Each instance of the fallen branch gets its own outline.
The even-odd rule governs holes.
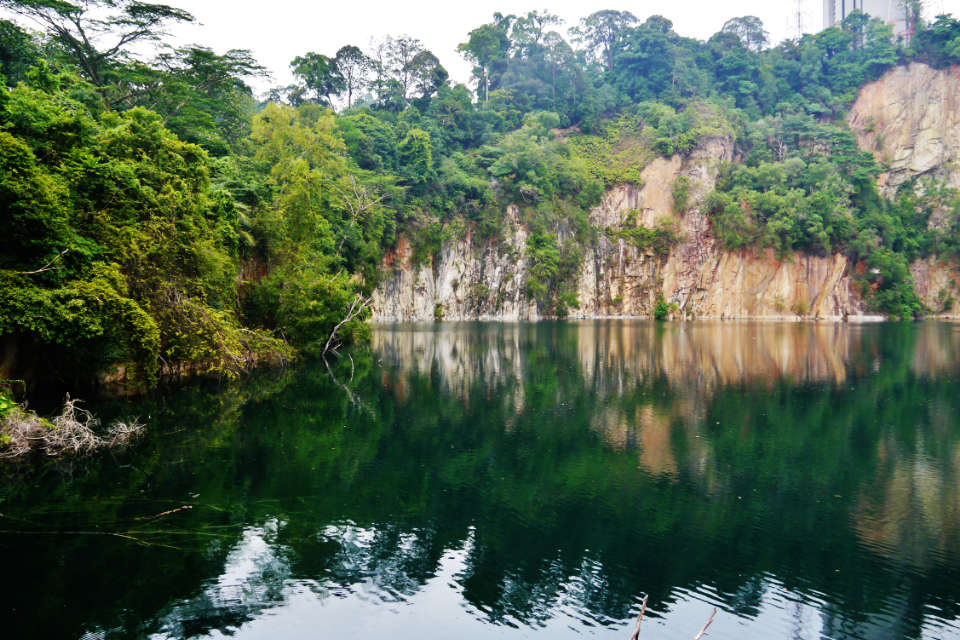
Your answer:
[[[50,456],[69,454],[79,455],[89,453],[99,449],[123,446],[142,433],[144,426],[135,420],[128,422],[115,421],[102,437],[96,433],[101,422],[88,411],[79,406],[79,401],[66,395],[63,411],[49,422],[43,420],[35,413],[18,404],[0,420],[0,432],[5,438],[5,443],[0,448],[0,458],[13,458],[27,454],[34,450],[41,450]]]
[[[132,533],[151,533],[149,532],[128,532],[106,531],[64,530],[0,530],[0,534],[11,535],[27,535],[31,536],[40,535],[86,535],[115,537],[130,541],[142,546],[153,546],[166,548],[179,551],[183,549],[176,547],[161,543],[147,541],[129,534]]]
[[[648,594],[643,597],[641,610],[638,617],[635,630],[631,636],[630,635],[630,640],[637,640],[640,632],[642,620],[645,613],[646,608],[648,599]]]
[[[717,612],[717,608],[715,606],[708,620],[700,630],[693,640],[700,640],[712,622]]]
[[[167,516],[180,512],[192,509],[192,505],[184,505],[179,507],[166,511],[160,513],[153,516],[141,518],[136,518],[135,520],[145,523],[154,521]]]

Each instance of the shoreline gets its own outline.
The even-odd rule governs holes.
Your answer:
[[[463,318],[444,318],[440,320],[425,317],[419,318],[376,317],[369,319],[372,325],[383,325],[401,323],[446,323],[473,322],[534,323],[544,321],[571,320],[653,320],[652,315],[639,315],[571,314],[565,317],[549,316],[528,317],[483,315]],[[666,322],[697,322],[701,321],[740,322],[801,323],[806,322],[866,324],[887,322],[891,321],[889,317],[881,314],[871,314],[840,316],[797,316],[793,314],[755,316],[751,315],[725,316],[706,315],[690,318],[670,316]],[[924,320],[960,321],[960,316],[939,315],[935,316],[930,315],[919,319]]]

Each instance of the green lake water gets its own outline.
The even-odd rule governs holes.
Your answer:
[[[525,638],[628,638],[645,594],[650,599],[640,638],[691,639],[717,606],[708,639],[960,638],[960,326],[938,323],[865,325],[827,324],[668,323],[600,321],[532,324],[453,324],[376,326],[371,346],[329,363],[314,363],[229,384],[206,383],[135,400],[89,404],[103,417],[139,415],[149,431],[131,450],[34,468],[0,467],[0,550],[6,579],[0,603],[5,638]]]

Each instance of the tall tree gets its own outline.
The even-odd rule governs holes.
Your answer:
[[[96,85],[103,86],[109,82],[109,69],[130,57],[131,46],[146,41],[155,41],[165,34],[164,27],[172,22],[192,22],[195,18],[188,12],[168,5],[143,2],[139,0],[85,0],[78,2],[63,0],[0,0],[0,7],[38,23],[54,41],[63,47],[85,76]]]
[[[533,10],[523,17],[517,18],[513,23],[511,34],[513,53],[516,57],[525,58],[534,54],[541,47],[548,28],[552,26],[562,24],[562,19],[555,15],[547,12]]]
[[[477,82],[477,94],[479,99],[486,103],[489,96],[492,75],[494,66],[505,66],[510,46],[510,41],[507,33],[508,29],[504,27],[504,19],[500,21],[483,25],[471,31],[467,41],[458,45],[458,50],[468,60],[474,63],[473,75]]]
[[[373,53],[370,59],[375,78],[373,84],[380,104],[390,110],[401,110],[407,106],[412,99],[429,97],[447,80],[448,74],[434,54],[424,48],[420,40],[408,36],[388,37],[374,47]]]
[[[611,71],[614,66],[615,43],[621,38],[624,30],[636,24],[637,18],[629,11],[603,10],[594,13],[581,20],[579,25],[570,29],[577,43],[582,44],[587,53],[600,59],[607,71]]]
[[[755,16],[743,16],[728,20],[720,30],[724,33],[731,33],[737,36],[745,48],[751,51],[758,52],[762,50],[769,42],[768,33],[764,30],[764,26],[761,20]]]
[[[165,52],[157,57],[151,66],[138,65],[131,71],[130,80],[136,91],[129,91],[119,106],[144,106],[162,115],[165,126],[185,140],[201,144],[209,150],[226,151],[225,145],[234,145],[248,134],[253,105],[252,89],[244,82],[247,78],[264,75],[265,71],[247,50],[231,50],[222,55],[203,47],[190,46]]]
[[[28,33],[12,22],[5,20],[0,20],[0,71],[6,79],[8,85],[13,86],[26,77],[26,71],[34,64],[39,57],[39,48]]]
[[[323,54],[309,52],[296,58],[290,64],[294,74],[300,81],[302,89],[313,94],[310,101],[329,106],[331,102],[331,96],[339,93],[343,90],[345,83],[334,61]]]
[[[407,100],[414,81],[414,68],[413,61],[418,55],[425,50],[421,41],[409,36],[401,36],[397,38],[388,38],[388,61],[390,74],[399,84],[405,101]]]
[[[652,16],[636,28],[629,29],[622,46],[616,55],[615,82],[617,87],[632,98],[641,100],[659,97],[673,84],[673,75],[677,56],[676,35],[672,30],[672,22],[661,16]]]
[[[428,50],[424,50],[415,55],[408,65],[411,79],[411,87],[417,97],[421,99],[429,98],[445,83],[449,75],[436,56]]]
[[[353,103],[353,96],[367,85],[369,74],[372,66],[371,61],[357,46],[347,45],[338,50],[334,59],[334,63],[343,81],[343,87],[347,93],[347,109],[351,108]]]
[[[566,66],[571,64],[575,55],[572,49],[559,33],[552,31],[544,35],[543,42],[544,47],[543,58],[549,74],[551,90],[551,99],[554,104],[553,108],[556,109],[558,77]]]

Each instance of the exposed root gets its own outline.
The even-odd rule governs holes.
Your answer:
[[[35,413],[18,406],[9,411],[0,422],[0,457],[11,458],[22,456],[33,451],[41,451],[49,456],[80,455],[108,447],[119,447],[127,444],[142,432],[144,425],[134,420],[129,422],[115,421],[101,437],[97,432],[101,422],[92,413],[78,406],[80,402],[67,396],[65,401],[63,411],[51,421],[41,418]]]

